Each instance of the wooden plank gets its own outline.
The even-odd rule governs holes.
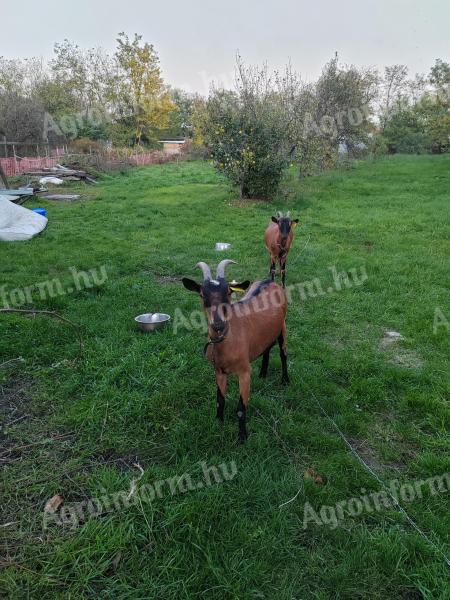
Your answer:
[[[82,196],[76,194],[72,195],[67,195],[51,194],[53,195],[49,195],[41,196],[41,197],[48,200],[65,201],[72,201],[77,200]]]
[[[35,193],[34,192],[33,188],[22,188],[18,189],[0,189],[0,195],[21,196],[31,196]]]

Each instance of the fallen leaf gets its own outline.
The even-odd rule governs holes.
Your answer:
[[[319,475],[314,469],[310,468],[308,468],[305,472],[304,477],[307,479],[312,479],[316,484],[320,485],[324,485],[327,481],[325,476]]]
[[[54,512],[60,507],[64,500],[63,498],[60,494],[56,494],[46,502],[44,509],[45,514],[46,513],[52,513]]]

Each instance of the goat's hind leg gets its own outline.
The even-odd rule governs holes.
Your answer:
[[[286,341],[286,327],[284,322],[283,325],[282,330],[278,338],[282,368],[282,378],[281,380],[282,384],[287,385],[289,384],[289,378],[287,368],[287,364]]]
[[[267,374],[270,356],[270,351],[274,344],[272,344],[264,351],[263,355],[261,367],[259,375],[260,378],[266,378]]]
[[[223,423],[224,419],[224,413],[225,399],[227,384],[227,375],[226,375],[219,371],[216,371],[217,395],[216,394],[217,402],[217,410],[216,415],[219,420]]]

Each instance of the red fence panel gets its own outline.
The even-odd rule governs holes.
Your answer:
[[[58,163],[58,159],[45,157],[41,158],[17,158],[14,157],[10,158],[0,158],[0,163],[7,176],[11,177],[27,171],[54,167]]]

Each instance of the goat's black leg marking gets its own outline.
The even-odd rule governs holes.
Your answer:
[[[240,395],[239,403],[237,409],[237,413],[239,429],[239,442],[245,442],[247,438],[246,423],[246,408],[242,400],[242,398]]]
[[[284,259],[283,261],[283,258],[280,262],[281,271],[282,287],[285,288],[285,284],[286,266],[286,260]]]
[[[274,281],[276,268],[276,264],[275,261],[271,261],[270,272],[271,280]]]
[[[259,375],[260,378],[265,378],[267,375],[270,353],[270,347],[269,349],[265,351],[263,355],[261,367]]]
[[[216,415],[218,419],[222,422],[224,421],[224,413],[225,399],[220,390],[218,386],[217,388],[217,411]]]
[[[287,368],[287,356],[284,347],[284,338],[283,333],[280,333],[278,340],[280,352],[280,356],[282,365],[282,384],[287,385],[289,384],[289,378]]]
[[[260,371],[259,376],[261,378],[265,378],[267,375],[268,368],[270,355],[271,348],[272,348],[274,344],[271,344],[264,352]]]

